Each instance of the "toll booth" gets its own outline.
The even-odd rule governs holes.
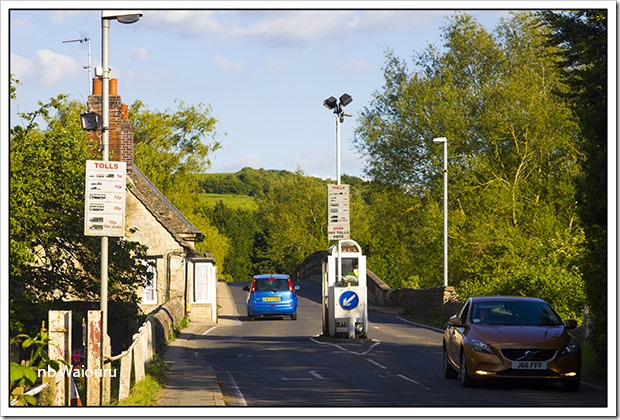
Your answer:
[[[367,334],[367,294],[366,271],[366,257],[362,254],[360,246],[354,240],[342,240],[328,248],[327,256],[322,263],[323,334],[332,337],[364,338]]]

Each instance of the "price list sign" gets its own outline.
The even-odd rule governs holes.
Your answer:
[[[328,209],[327,213],[328,217],[328,240],[339,240],[350,239],[350,216],[349,185],[330,185],[328,187]]]
[[[84,236],[109,236],[124,237],[125,213],[126,185],[126,163],[115,161],[101,161],[87,160],[86,165]]]

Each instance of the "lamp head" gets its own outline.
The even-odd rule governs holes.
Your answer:
[[[80,115],[82,124],[82,128],[87,131],[92,131],[96,130],[100,128],[102,124],[102,116],[94,112],[89,113],[85,113]]]
[[[346,93],[344,93],[340,98],[340,103],[341,107],[345,107],[346,106],[352,102],[352,97]]]
[[[331,96],[330,97],[325,100],[324,99],[323,105],[328,109],[332,110],[337,107],[337,101],[335,97]]]
[[[142,11],[136,10],[103,10],[101,17],[103,19],[116,20],[121,23],[126,24],[131,24],[137,22],[143,15]]]
[[[445,137],[437,137],[439,138],[434,138],[433,141],[435,144],[439,144],[447,142],[447,138]]]

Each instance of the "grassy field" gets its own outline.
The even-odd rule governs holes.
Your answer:
[[[253,211],[257,209],[255,202],[253,197],[246,195],[222,194],[205,194],[201,197],[201,201],[205,202],[211,207],[216,205],[220,200],[228,207],[234,209],[239,209]]]

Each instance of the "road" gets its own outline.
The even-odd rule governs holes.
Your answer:
[[[480,407],[493,408],[537,408],[530,413],[557,415],[557,410],[569,407],[607,407],[607,390],[583,384],[578,392],[565,392],[559,384],[506,383],[496,382],[469,389],[461,387],[459,381],[445,379],[442,374],[441,332],[414,324],[398,316],[370,311],[369,316],[368,340],[333,339],[322,337],[320,297],[320,285],[310,282],[300,282],[298,320],[282,319],[246,320],[245,293],[242,289],[243,283],[228,283],[238,313],[224,316],[233,317],[233,321],[211,328],[199,337],[194,357],[213,367],[229,405],[255,407],[409,407],[413,410],[400,409],[399,415],[419,415],[415,408],[469,408],[480,414]]]

